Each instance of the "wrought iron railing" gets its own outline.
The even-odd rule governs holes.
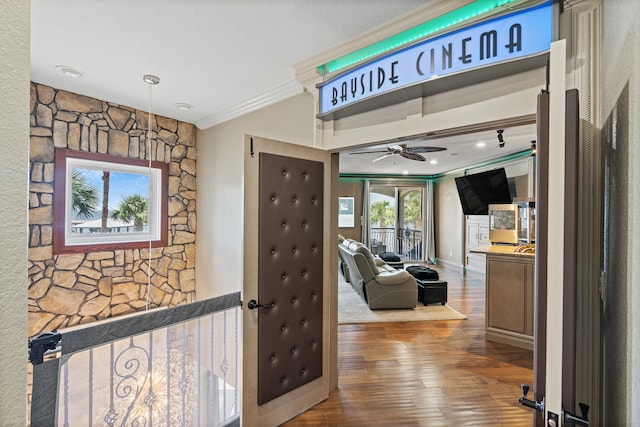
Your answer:
[[[370,249],[374,254],[378,254],[384,252],[395,252],[396,239],[395,234],[395,228],[376,228],[372,227],[370,230]]]
[[[239,425],[240,386],[239,363],[240,294],[236,293],[190,304],[165,309],[161,309],[61,332],[61,345],[58,357],[34,365],[33,394],[31,409],[31,425],[99,426],[174,426],[197,425],[218,426]]]
[[[422,231],[403,228],[398,228],[398,234],[396,234],[396,229],[392,227],[380,228],[382,227],[374,227],[370,229],[370,248],[373,254],[378,254],[385,252],[392,252],[400,255],[403,260],[422,260]]]

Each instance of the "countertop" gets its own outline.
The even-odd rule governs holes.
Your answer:
[[[506,245],[492,245],[488,246],[479,246],[468,251],[472,253],[486,254],[491,255],[491,254],[502,255],[517,257],[534,258],[535,256],[535,245],[522,245],[518,246]],[[521,250],[527,248],[527,252],[517,251],[518,247]]]

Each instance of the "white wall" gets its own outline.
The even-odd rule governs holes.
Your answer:
[[[640,281],[640,263],[637,258],[640,247],[640,216],[633,212],[640,212],[640,142],[640,85],[638,81],[640,77],[640,3],[636,0],[603,0],[603,32],[601,57],[601,112],[600,123],[604,123],[611,114],[625,85],[629,84],[628,139],[628,176],[626,181],[629,191],[627,198],[623,203],[628,212],[628,224],[620,224],[621,232],[626,234],[626,249],[623,259],[618,260],[616,264],[626,271],[626,277],[613,285],[626,287],[617,294],[624,295],[625,301],[621,305],[626,311],[621,315],[624,320],[615,333],[621,338],[616,343],[605,342],[605,365],[608,354],[620,361],[622,366],[605,366],[605,375],[622,371],[626,375],[617,375],[612,379],[619,388],[615,391],[621,395],[617,402],[609,402],[609,414],[630,425],[640,425],[640,406],[637,399],[640,393],[640,337],[637,329],[640,324],[640,290],[637,285]],[[615,305],[615,300],[607,303]],[[616,420],[611,418],[612,425]]]
[[[465,251],[464,242],[464,236],[465,220],[454,179],[450,177],[439,180],[434,185],[435,231],[436,259],[441,262],[450,267],[462,268],[464,265]]]
[[[242,289],[243,189],[243,158],[245,154],[244,139],[246,134],[308,146],[313,146],[314,118],[314,100],[311,94],[305,92],[277,104],[199,132],[197,140],[198,155],[197,170],[198,203],[197,207],[198,227],[196,242],[197,271],[196,276],[196,298],[202,299],[238,291]]]
[[[0,88],[2,99],[0,111],[0,195],[2,202],[0,206],[0,278],[0,342],[2,346],[2,362],[0,366],[0,426],[26,426],[27,336],[27,222],[29,134],[30,70],[29,42],[30,32],[30,2],[22,0],[3,0],[0,5]]]

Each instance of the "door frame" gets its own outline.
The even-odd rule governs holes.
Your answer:
[[[547,216],[548,235],[546,253],[547,257],[546,322],[545,376],[544,396],[545,400],[545,422],[548,423],[549,413],[562,416],[563,340],[564,279],[565,257],[565,145],[566,87],[565,83],[566,73],[566,40],[553,41],[550,48],[549,75],[549,112],[548,183],[548,210],[540,214]]]
[[[332,256],[337,246],[337,217],[338,209],[336,191],[338,180],[338,156],[320,149],[256,137],[246,135],[244,143],[243,213],[244,217],[243,236],[243,294],[242,359],[242,425],[278,425],[290,419],[328,398],[329,392],[337,386],[337,289],[338,267],[337,257]],[[246,309],[247,302],[253,299],[258,300],[258,234],[259,156],[260,152],[324,162],[323,264],[329,267],[323,277],[323,323],[322,376],[262,405],[258,405],[257,389],[258,349],[257,335],[258,311]]]

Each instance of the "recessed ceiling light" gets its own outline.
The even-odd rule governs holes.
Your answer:
[[[484,142],[479,142],[475,145],[479,148],[482,148],[486,146],[486,143]]]
[[[430,164],[433,165],[437,164],[439,162],[435,159],[431,159],[433,160],[430,160]]]
[[[408,175],[409,172],[406,170],[404,170],[403,173],[403,175]]]
[[[175,107],[182,111],[188,111],[194,108],[193,105],[192,105],[188,103],[174,103]]]
[[[57,69],[66,76],[75,78],[79,78],[85,75],[85,73],[79,70],[72,67],[61,65],[57,65],[55,68]]]

